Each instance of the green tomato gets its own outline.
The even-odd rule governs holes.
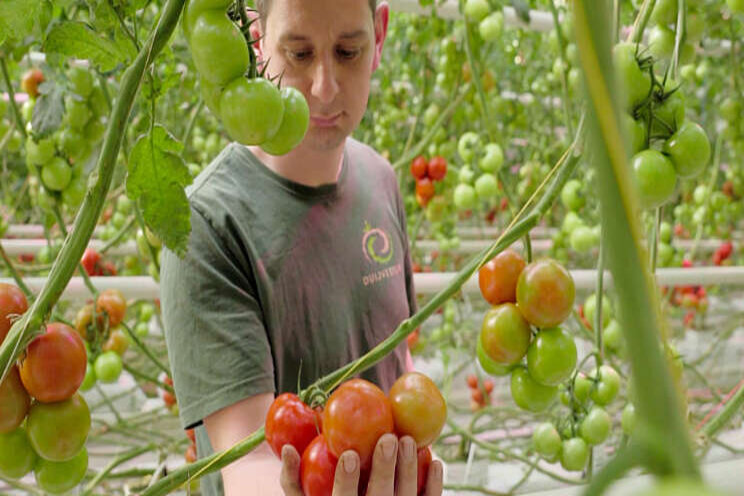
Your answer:
[[[700,206],[704,205],[709,196],[707,188],[705,184],[700,184],[693,190],[693,200],[696,205]]]
[[[552,458],[559,454],[561,447],[561,438],[553,423],[547,422],[539,425],[533,432],[532,443],[536,452],[546,458]]]
[[[90,412],[87,404],[80,394],[76,394],[66,401],[52,403],[35,402],[31,407],[27,421],[27,431],[32,445],[39,456],[49,461],[67,461],[74,457],[84,446],[91,424]]]
[[[719,107],[719,112],[722,118],[731,123],[735,122],[738,118],[741,111],[741,105],[739,101],[732,97],[726,97],[722,102]]]
[[[476,191],[474,187],[468,184],[461,183],[457,185],[453,193],[453,201],[457,210],[461,211],[471,209],[476,205]]]
[[[240,77],[231,82],[225,89],[220,100],[221,117],[224,125],[231,138],[245,145],[260,145],[273,137],[280,128],[284,111],[284,105],[281,94],[274,84],[263,78],[247,79]]]
[[[573,211],[568,211],[563,220],[561,225],[561,229],[563,233],[569,235],[577,228],[585,225],[582,219]]]
[[[55,157],[45,165],[44,165],[41,171],[41,178],[42,182],[47,189],[54,191],[62,191],[69,185],[72,178],[72,169],[65,159],[59,157]]]
[[[135,327],[134,332],[137,337],[141,339],[146,338],[149,334],[149,326],[147,322],[139,322]]]
[[[100,141],[103,137],[106,130],[106,125],[102,122],[96,119],[90,119],[88,123],[84,126],[83,133],[86,140],[90,143],[96,143]]]
[[[309,107],[302,93],[298,90],[292,87],[288,87],[281,90],[281,95],[284,106],[284,113],[279,129],[273,137],[260,146],[263,150],[272,155],[284,155],[300,144],[304,137],[308,127],[309,121]]]
[[[201,77],[208,80],[216,86],[225,86],[236,80],[241,80],[250,63],[249,49],[240,30],[227,16],[225,10],[205,10],[198,15],[194,21],[190,39],[190,47],[194,63]],[[246,106],[231,109],[245,117],[260,113],[262,109]],[[281,111],[277,117],[281,120]]]
[[[483,371],[492,376],[503,376],[509,374],[513,368],[512,366],[500,364],[488,356],[483,346],[482,340],[479,335],[477,342],[476,353],[478,361]]]
[[[530,346],[531,333],[529,325],[520,312],[516,305],[512,303],[504,303],[490,309],[485,315],[481,326],[480,340],[487,355],[496,362],[503,365],[513,365],[521,361]]]
[[[63,128],[60,132],[57,138],[58,145],[62,152],[68,157],[73,158],[77,158],[85,148],[85,137],[78,131],[72,128]]]
[[[649,74],[641,69],[638,63],[636,55],[636,44],[626,42],[617,44],[613,50],[613,64],[624,89],[626,108],[631,109],[638,105],[646,99],[650,93],[651,89],[651,80]],[[639,46],[640,51],[644,50]]]
[[[469,166],[465,165],[466,166],[461,167],[458,173],[458,179],[459,183],[468,184],[472,183],[475,176],[474,172]]]
[[[574,395],[580,404],[584,404],[589,399],[591,390],[593,386],[593,382],[583,373],[579,373],[576,377],[574,384]]]
[[[89,101],[89,105],[94,115],[98,117],[108,115],[109,109],[109,104],[107,100],[104,92],[102,88],[95,85],[88,100]]]
[[[480,136],[473,132],[465,132],[460,138],[458,142],[458,154],[465,163],[469,163],[476,154],[480,152],[481,144]]]
[[[482,171],[494,173],[498,171],[502,166],[504,162],[504,156],[502,148],[497,143],[490,143],[485,146],[485,153],[478,164]]]
[[[484,201],[492,199],[498,196],[498,182],[496,178],[493,174],[486,172],[479,176],[475,183],[475,189],[477,198]]]
[[[624,353],[625,347],[624,335],[623,334],[619,323],[613,319],[607,325],[603,333],[603,341],[606,347],[611,350],[617,352]]]
[[[480,21],[485,18],[489,14],[491,10],[487,0],[467,0],[464,7],[464,12],[466,16],[470,19],[474,21]]]
[[[31,165],[42,166],[51,160],[55,154],[55,147],[54,142],[50,139],[44,139],[37,142],[30,138],[26,140],[25,148],[26,150],[26,159]]]
[[[425,125],[425,126],[429,127],[433,126],[441,114],[441,110],[439,106],[432,102],[426,109],[423,114],[422,119]]]
[[[679,176],[685,178],[689,178],[699,175],[704,169],[710,159],[711,153],[710,143],[706,134],[702,127],[696,123],[689,121],[685,121],[664,145],[664,152],[669,155]]]
[[[37,484],[43,491],[53,494],[61,494],[70,490],[79,484],[83,479],[87,471],[88,465],[88,455],[87,450],[83,447],[72,459],[61,462],[57,462],[41,459],[34,470]]]
[[[26,430],[20,427],[7,433],[0,433],[0,476],[6,478],[15,480],[20,479],[32,470],[38,458],[30,443]]]
[[[91,93],[93,89],[93,78],[89,70],[79,67],[72,67],[67,72],[67,76],[70,81],[72,91],[83,98],[87,98]]]
[[[548,386],[556,386],[569,377],[574,371],[577,360],[577,350],[573,338],[560,327],[555,327],[540,330],[529,346],[527,353],[527,365],[530,376],[538,383]]]
[[[660,223],[659,230],[659,237],[661,242],[667,243],[671,243],[672,237],[672,227],[669,222],[664,221]]]
[[[675,44],[675,32],[666,26],[660,25],[655,25],[651,30],[648,41],[648,46],[650,54],[656,59],[669,59],[672,55]]]
[[[71,127],[77,130],[82,130],[91,118],[91,112],[86,102],[68,96],[65,100],[65,119]]]
[[[95,376],[103,383],[111,383],[116,382],[122,372],[123,366],[122,360],[120,355],[114,351],[108,351],[103,353],[102,353],[95,359],[94,366]]]
[[[597,294],[593,292],[585,301],[583,307],[584,315],[592,328],[593,328],[596,316],[597,302]],[[602,302],[603,328],[606,328],[612,319],[614,314],[610,300],[607,296],[603,296]]]
[[[581,437],[590,445],[598,445],[605,441],[609,435],[612,422],[611,417],[603,408],[595,406],[589,412],[582,421],[579,429]]]
[[[566,183],[561,191],[561,200],[563,204],[568,210],[577,211],[581,209],[586,204],[586,199],[583,193],[583,184],[580,180],[572,179]]]
[[[647,149],[637,154],[632,159],[632,164],[642,206],[645,209],[655,208],[664,204],[672,197],[675,191],[677,178],[674,166],[668,158],[656,150]]]
[[[624,408],[622,412],[621,419],[621,426],[624,434],[628,436],[632,435],[636,428],[637,422],[637,417],[634,405],[629,402]]]
[[[658,0],[653,8],[651,15],[651,21],[659,24],[666,25],[676,23],[677,11],[677,0]]]
[[[604,406],[610,403],[616,396],[619,391],[621,380],[619,374],[611,367],[607,365],[602,365],[599,370],[595,369],[591,374],[591,378],[597,381],[595,388],[593,388],[590,394],[591,399],[598,405]]]
[[[685,119],[685,106],[683,94],[679,89],[675,90],[679,85],[671,79],[667,81],[665,89],[666,95],[659,105],[654,108],[654,119],[652,123],[651,132],[652,136],[668,136],[676,131],[679,125],[683,123]]]
[[[97,379],[94,368],[89,361],[86,366],[86,371],[84,379],[79,388],[82,391],[87,391],[91,389],[95,384]]]
[[[586,443],[582,438],[577,437],[569,439],[563,441],[560,458],[562,467],[566,470],[571,471],[578,471],[583,470],[586,465],[589,455],[589,449]]]
[[[625,113],[623,118],[630,141],[632,153],[635,154],[646,148],[646,126],[644,122],[635,119],[631,116]]]
[[[553,386],[547,386],[540,384],[533,379],[525,367],[517,367],[512,371],[511,380],[511,394],[516,404],[521,408],[536,413],[546,410],[556,399],[558,392],[558,388]]]
[[[588,253],[593,248],[597,246],[599,241],[592,228],[582,225],[575,228],[571,233],[569,241],[571,248],[575,251],[581,253]]]
[[[503,32],[504,24],[504,17],[502,11],[496,11],[484,18],[479,24],[478,28],[480,34],[484,41],[491,42],[499,40]]]
[[[32,121],[34,107],[35,107],[35,99],[28,99],[21,107],[21,114],[24,122],[29,123]]]

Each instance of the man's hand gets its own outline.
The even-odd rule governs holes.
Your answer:
[[[374,452],[371,473],[367,489],[367,496],[417,496],[417,454],[415,442],[411,437],[403,437],[399,442],[393,434],[386,434],[379,439]],[[360,473],[360,464],[358,455],[353,451],[345,451],[339,458],[335,473],[333,496],[357,496]],[[300,481],[300,456],[291,445],[284,445],[282,452],[282,461],[281,484],[286,496],[303,496]],[[429,466],[424,496],[439,496],[442,492],[442,464],[434,459]]]

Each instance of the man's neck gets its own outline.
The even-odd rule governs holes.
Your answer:
[[[344,144],[335,149],[322,151],[303,149],[302,145],[287,154],[282,156],[274,156],[266,153],[258,147],[250,147],[251,152],[270,169],[281,176],[294,182],[308,186],[314,187],[326,184],[336,183],[340,174],[343,158]]]

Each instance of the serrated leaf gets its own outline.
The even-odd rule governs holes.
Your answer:
[[[115,12],[108,1],[102,1],[97,4],[93,10],[92,22],[94,27],[99,31],[104,31],[114,27],[118,24],[118,21]]]
[[[133,60],[137,55],[137,50],[135,45],[133,41],[125,34],[121,28],[117,26],[114,32],[114,37],[115,41],[122,53],[126,54],[127,62]]]
[[[8,37],[20,39],[31,33],[39,15],[41,4],[38,0],[0,0],[0,41]]]
[[[527,2],[523,0],[512,0],[512,5],[515,10],[518,17],[528,25],[530,21],[530,8]]]
[[[39,89],[41,94],[34,107],[32,118],[32,127],[35,134],[41,137],[47,136],[58,129],[64,116],[63,89],[51,81],[46,81],[40,85]]]
[[[67,56],[90,60],[92,64],[98,66],[102,72],[109,71],[127,59],[126,55],[117,44],[99,35],[82,22],[65,22],[57,25],[49,33],[43,47],[44,52],[60,53]]]
[[[163,242],[166,246],[180,256],[185,254],[191,229],[189,202],[183,189],[193,181],[187,167],[180,155],[183,145],[170,135],[163,126],[154,126],[152,133],[141,137],[133,147],[128,161],[127,192],[129,197],[139,202],[147,225]]]

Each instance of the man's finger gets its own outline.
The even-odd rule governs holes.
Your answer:
[[[300,481],[300,457],[295,448],[288,444],[283,446],[282,451],[282,469],[280,479],[281,486],[286,496],[302,496],[302,491]]]
[[[433,460],[429,466],[424,495],[427,496],[441,496],[443,489],[443,468],[441,462],[438,460]]]
[[[336,467],[333,491],[333,496],[345,496],[356,495],[358,491],[358,486],[360,474],[360,463],[358,454],[353,451],[345,451],[341,456]]]
[[[417,496],[417,481],[418,475],[416,443],[410,436],[404,436],[399,442],[398,456],[396,464],[396,496]]]
[[[395,471],[398,447],[398,442],[395,434],[384,434],[378,441],[373,454],[372,468],[366,495],[369,496],[387,496],[393,493],[395,481]]]

